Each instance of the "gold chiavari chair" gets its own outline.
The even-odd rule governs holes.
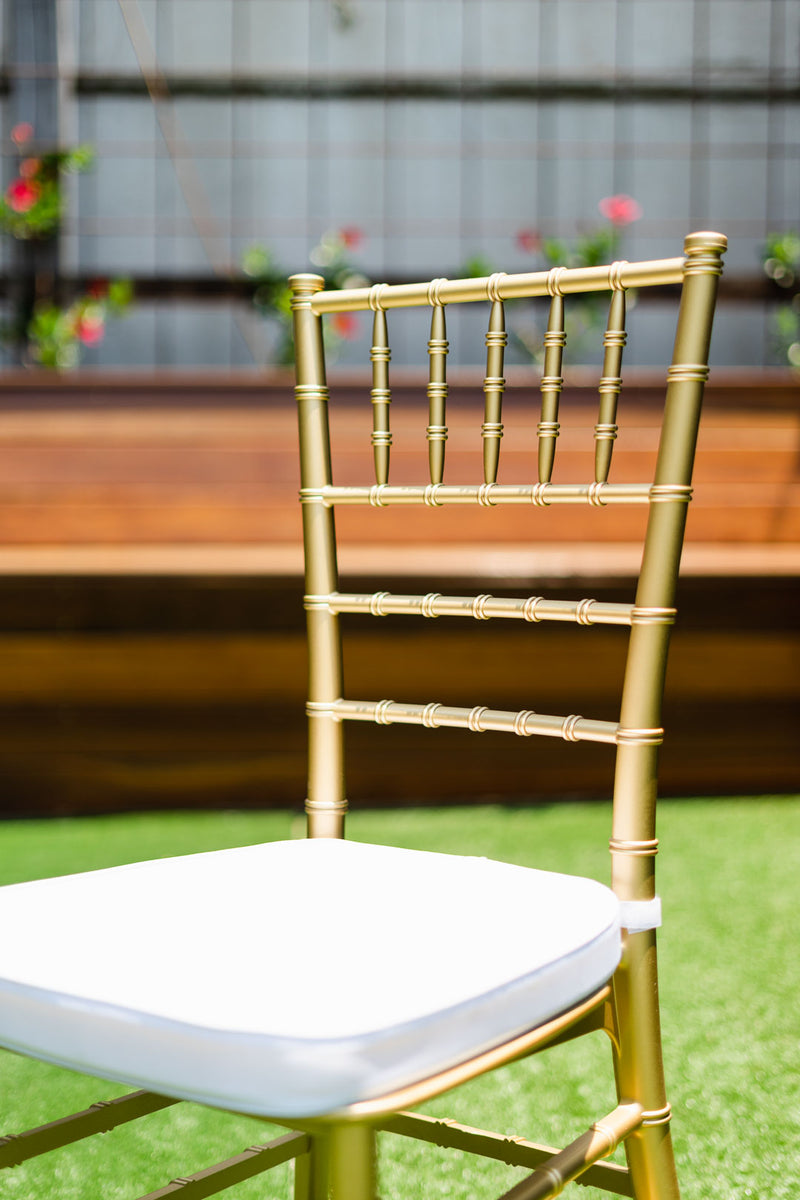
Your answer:
[[[0,889],[0,1045],[142,1090],[0,1142],[2,1167],[186,1099],[275,1121],[290,1128],[284,1136],[150,1195],[208,1196],[290,1157],[295,1159],[295,1200],[374,1200],[376,1133],[382,1129],[495,1158],[533,1172],[505,1193],[505,1200],[555,1197],[573,1178],[637,1200],[674,1200],[678,1196],[661,1059],[655,945],[661,910],[654,879],[656,775],[665,666],[715,300],[725,238],[712,232],[688,236],[683,257],[650,262],[327,292],[317,275],[293,276],[309,648],[308,838],[160,861]],[[599,741],[616,747],[610,884],[473,858],[346,842],[343,725],[350,720]],[[524,597],[358,594],[339,591],[334,523],[335,506],[454,505],[549,507],[639,505],[649,507],[642,565],[634,604]],[[345,612],[628,626],[630,634],[619,721],[344,696],[339,625]],[[489,1070],[584,1033],[601,1031],[610,1038],[618,1104],[562,1151],[413,1113],[419,1103]],[[654,480],[639,484],[609,482],[625,325],[625,290],[680,283],[681,299]],[[322,322],[326,313],[373,310],[374,483],[338,487],[332,480]],[[611,291],[600,392],[594,479],[578,485],[553,482],[566,305],[573,294]],[[552,298],[545,347],[537,482],[498,483],[506,302],[533,296]],[[444,482],[446,306],[472,302],[489,308],[483,482],[470,484]],[[429,478],[418,484],[391,484],[387,312],[415,306],[430,310]],[[628,1167],[603,1161],[624,1142]],[[446,907],[460,916],[443,927],[431,916]]]

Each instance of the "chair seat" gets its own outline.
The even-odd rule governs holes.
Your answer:
[[[619,906],[613,892],[594,881],[485,860],[323,839],[280,842],[163,860],[0,888],[0,1044],[35,1057],[155,1092],[233,1110],[279,1117],[316,1116],[420,1080],[547,1021],[608,981],[620,958]]]

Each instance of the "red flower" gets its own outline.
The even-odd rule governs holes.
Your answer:
[[[600,212],[613,224],[617,226],[623,226],[638,220],[642,215],[643,211],[641,205],[633,198],[625,194],[619,194],[602,199],[598,205]]]
[[[27,142],[33,135],[34,130],[30,123],[24,122],[14,126],[11,132],[11,139],[17,146],[21,146]]]
[[[517,247],[527,253],[536,253],[541,247],[541,237],[537,230],[533,229],[525,229],[518,232],[515,239]]]
[[[343,227],[339,232],[340,238],[344,246],[349,249],[356,249],[364,240],[364,235],[362,230],[354,226]]]
[[[41,166],[41,161],[37,158],[26,158],[20,163],[19,170],[21,176],[25,179],[31,179],[36,176]]]
[[[332,318],[332,326],[337,335],[346,340],[353,340],[358,336],[359,326],[359,321],[357,315],[353,313],[343,312],[334,314]]]
[[[18,178],[11,183],[6,191],[6,199],[9,206],[13,211],[22,214],[28,212],[36,203],[40,195],[39,185],[22,178]]]
[[[86,314],[77,320],[75,327],[75,334],[82,343],[88,346],[97,345],[104,337],[104,321],[102,316],[90,315]]]

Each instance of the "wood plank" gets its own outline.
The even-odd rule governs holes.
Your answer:
[[[304,674],[294,409],[288,376],[122,376],[111,373],[40,379],[7,373],[0,383],[0,624],[0,757],[5,781],[0,806],[5,813],[96,812],[127,808],[302,803],[305,766]],[[661,790],[677,793],[798,790],[798,580],[800,576],[800,412],[797,383],[778,373],[724,379],[717,373],[707,394],[668,687]],[[343,575],[360,589],[384,574],[392,590],[495,590],[500,594],[602,595],[626,600],[638,564],[641,511],[475,512],[472,529],[455,510],[406,510],[340,513]],[[601,717],[615,699],[597,680],[619,678],[619,631],[562,631],[482,629],[479,637],[458,624],[434,658],[427,634],[390,620],[371,630],[349,622],[348,690],[368,689],[367,670],[377,658],[388,658],[386,694],[541,707],[540,696],[568,706],[592,645],[592,699]],[[607,748],[445,731],[347,728],[352,802],[608,794],[610,754]],[[663,381],[641,376],[626,386],[613,471],[619,481],[640,479],[652,463]],[[359,482],[370,468],[368,378],[350,373],[332,407],[338,482]],[[417,480],[424,464],[424,381],[414,373],[393,372],[394,477]],[[530,479],[538,415],[535,371],[511,371],[501,473]],[[556,461],[561,480],[584,478],[590,468],[596,380],[577,372],[564,394],[564,428]],[[447,469],[458,479],[474,475],[480,457],[480,379],[469,371],[452,377],[465,388],[451,403]],[[625,595],[608,593],[611,579],[621,584]]]
[[[294,405],[286,387],[264,391],[262,408],[223,406],[224,388],[218,406],[191,408],[191,399],[177,388],[172,407],[154,407],[144,387],[136,409],[130,382],[119,386],[128,406],[120,408],[112,395],[107,408],[23,410],[19,405],[0,414],[0,541],[8,545],[205,542],[239,544],[294,541],[299,535]],[[689,542],[800,544],[800,412],[787,408],[759,408],[757,418],[739,409],[724,410],[712,405],[706,414],[699,442],[695,496],[688,528]],[[420,511],[407,509],[396,523],[384,512],[376,535],[373,514],[347,513],[348,530],[355,541],[418,541],[433,536],[444,543],[470,540],[583,540],[580,512],[529,513],[477,514],[477,533],[470,533],[461,513]],[[613,477],[622,482],[646,477],[654,461],[658,389],[639,389],[624,403],[622,432],[615,448]],[[368,399],[346,382],[342,402],[331,405],[338,482],[363,482],[370,472]],[[591,432],[596,406],[588,388],[565,393],[563,430],[557,455],[557,478],[566,482],[587,478],[591,469]],[[393,405],[393,479],[418,482],[425,462],[423,388],[409,384]],[[473,385],[450,404],[447,477],[469,479],[478,471],[480,453],[478,389]],[[528,390],[520,396],[509,394],[506,405],[507,432],[501,458],[501,479],[532,477],[537,409]],[[630,510],[595,514],[592,537],[610,542],[638,538],[642,519]]]
[[[99,812],[130,808],[301,805],[305,779],[304,648],[300,630],[284,629],[254,634],[23,634],[0,642],[0,762],[5,780],[0,809],[4,813]],[[800,776],[796,734],[800,707],[800,630],[747,631],[730,626],[726,629],[677,629],[670,664],[665,715],[667,737],[662,756],[662,789],[665,794],[735,793],[799,790]],[[523,629],[454,627],[434,654],[432,637],[397,619],[380,623],[385,633],[366,632],[364,620],[353,618],[346,638],[348,694],[373,694],[372,675],[376,660],[387,660],[380,694],[415,700],[432,698],[573,712],[574,696],[585,681],[588,647],[593,667],[587,715],[615,717],[623,637],[620,630]],[[347,729],[349,793],[353,804],[470,799],[608,795],[611,782],[610,748],[488,734],[354,726]],[[798,620],[796,600],[777,610],[777,625]]]
[[[465,545],[408,544],[401,553],[385,545],[344,545],[338,560],[343,577],[376,578],[428,577],[470,579],[475,587],[480,580],[504,581],[518,587],[526,581],[552,587],[556,581],[568,579],[593,581],[630,578],[637,572],[641,552],[636,544],[572,542],[567,546],[530,542],[476,543]],[[292,577],[300,599],[303,551],[297,542],[280,544],[176,543],[108,544],[103,542],[92,545],[0,545],[0,576],[76,576],[84,578],[140,576],[179,577]],[[800,545],[792,543],[693,543],[686,544],[681,567],[681,578],[728,576],[732,578],[800,576]]]
[[[284,631],[245,636],[233,634],[17,634],[0,636],[0,704],[180,703],[187,705],[284,702],[303,710],[306,686],[305,635]],[[378,698],[376,690],[392,699],[544,709],[543,704],[574,703],[575,692],[607,709],[620,688],[627,640],[623,629],[562,630],[538,626],[498,627],[476,631],[469,621],[450,622],[454,628],[418,631],[419,622],[408,621],[406,630],[345,631],[347,694],[353,698]],[[782,631],[679,631],[673,637],[668,678],[669,696],[713,703],[722,700],[800,700],[800,635]],[[591,656],[591,673],[586,672],[587,654]]]

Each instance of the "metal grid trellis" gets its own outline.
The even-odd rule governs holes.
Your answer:
[[[632,258],[669,254],[688,228],[719,227],[729,231],[733,306],[724,304],[717,330],[717,361],[762,362],[768,291],[759,274],[759,252],[768,231],[800,226],[799,0],[364,0],[4,0],[3,148],[8,156],[10,128],[49,86],[61,139],[95,144],[96,170],[72,182],[71,212],[59,248],[61,272],[69,279],[129,272],[139,284],[137,312],[111,331],[97,361],[244,364],[262,352],[238,331],[232,315],[242,311],[241,286],[232,281],[247,246],[266,243],[287,271],[305,267],[311,248],[327,228],[358,227],[365,236],[356,258],[373,278],[415,277],[433,260],[455,275],[476,254],[505,270],[526,269],[534,260],[516,242],[521,230],[568,239],[601,222],[596,201],[617,191],[636,196],[645,214],[624,232],[623,254]],[[22,14],[56,13],[56,47],[41,38],[22,49],[13,39]],[[648,353],[647,313],[637,318],[646,333],[631,343],[632,355]],[[166,141],[153,102],[153,95],[172,123]],[[138,24],[144,42],[131,41],[131,16]],[[245,317],[245,334],[258,333],[258,323]]]

